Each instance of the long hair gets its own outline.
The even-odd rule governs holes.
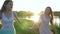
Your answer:
[[[6,10],[6,5],[10,2],[14,3],[12,2],[14,1],[9,0],[11,1],[6,0],[3,4],[2,9],[1,7],[1,12],[7,11]]]
[[[53,21],[53,13],[51,7],[48,6],[47,8],[51,9],[50,10],[51,22]]]
[[[10,2],[14,3],[13,2],[12,0],[7,1],[9,0],[6,0],[3,4],[1,9],[0,12],[0,20],[2,17],[2,12],[6,11],[6,5]]]

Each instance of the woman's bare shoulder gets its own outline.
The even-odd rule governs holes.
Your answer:
[[[44,14],[39,15],[42,17],[44,17]]]

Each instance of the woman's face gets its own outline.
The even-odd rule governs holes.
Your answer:
[[[49,15],[51,11],[50,8],[46,8],[45,12],[48,16]]]
[[[14,3],[10,2],[6,5],[6,9],[8,10],[12,10],[13,4]]]

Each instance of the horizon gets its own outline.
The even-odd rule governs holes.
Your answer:
[[[59,6],[60,0],[13,0],[13,11],[31,11],[35,14],[31,19],[35,21],[36,21],[36,17],[38,21],[38,17],[39,18],[37,15],[39,12],[44,11],[47,6],[50,6],[52,9],[52,11],[60,11],[60,4]],[[0,4],[0,10],[5,0],[0,0],[1,1]]]

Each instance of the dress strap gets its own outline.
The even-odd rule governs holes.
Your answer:
[[[7,18],[3,12],[2,14],[2,18],[5,19],[9,19],[7,20],[14,19],[14,17],[13,12],[10,17],[11,18]]]

